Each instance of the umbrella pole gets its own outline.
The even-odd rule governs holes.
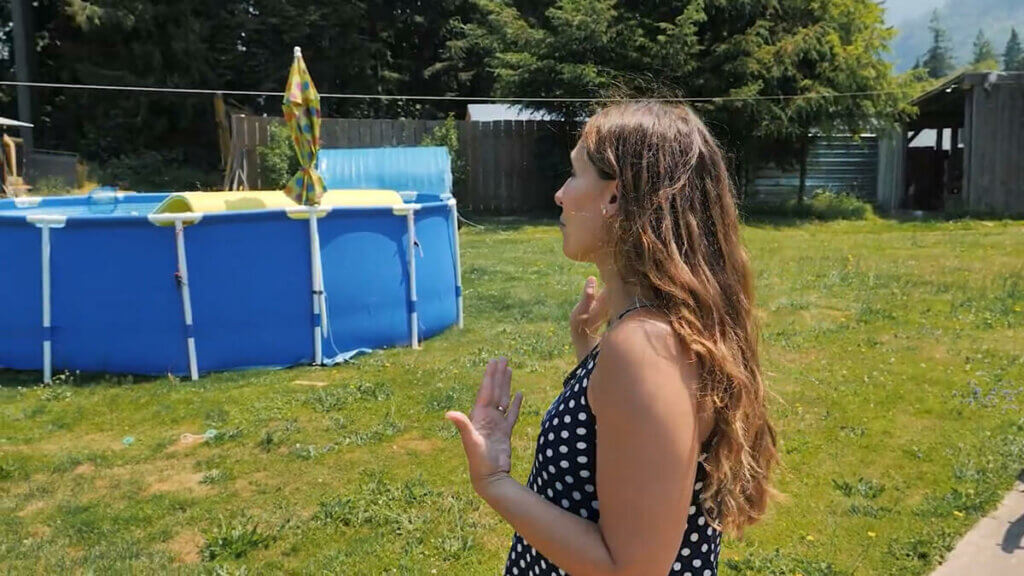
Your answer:
[[[314,324],[313,328],[314,350],[314,365],[322,365],[322,315],[321,304],[323,300],[323,289],[317,211],[317,206],[308,206],[311,255],[312,296]]]

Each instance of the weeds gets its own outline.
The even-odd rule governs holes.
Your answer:
[[[273,540],[272,536],[261,531],[258,523],[250,517],[246,517],[229,524],[222,517],[219,526],[210,533],[205,535],[205,541],[201,553],[204,561],[209,562],[224,558],[239,559],[254,550],[267,548]]]

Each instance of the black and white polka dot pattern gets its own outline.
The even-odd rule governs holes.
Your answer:
[[[563,391],[554,401],[542,419],[533,468],[527,482],[528,487],[546,499],[577,515],[596,523],[601,515],[596,488],[596,421],[587,401],[587,388],[598,354],[596,347],[566,378]],[[677,556],[667,574],[682,576],[716,576],[722,534],[708,522],[701,504],[701,495],[706,473],[703,463],[699,463],[685,531]],[[519,576],[563,575],[567,574],[533,548],[517,533],[514,537],[505,568],[504,575]]]

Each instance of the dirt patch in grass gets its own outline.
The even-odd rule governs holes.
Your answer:
[[[183,491],[200,492],[207,490],[206,486],[199,484],[204,472],[195,472],[195,460],[175,458],[171,459],[137,463],[109,468],[96,469],[91,474],[93,485],[92,496],[103,498],[114,492],[124,489],[128,486],[140,487],[145,495],[163,492]]]
[[[144,493],[149,494],[163,492],[186,491],[198,491],[204,488],[200,483],[204,473],[200,472],[194,473],[181,472],[162,477],[158,480],[152,482]]]
[[[95,466],[90,462],[86,462],[79,465],[73,469],[72,474],[75,475],[86,475],[91,473],[95,470]]]
[[[167,548],[175,557],[175,564],[192,564],[200,562],[201,549],[204,541],[201,535],[195,529],[189,529],[180,533],[166,544]]]
[[[29,503],[24,509],[23,509],[17,513],[18,517],[24,518],[43,508],[47,505],[47,502],[40,500]]]
[[[29,529],[29,533],[32,538],[38,540],[45,539],[49,535],[50,531],[50,527],[40,524],[34,524]]]
[[[169,446],[163,451],[166,453],[171,453],[183,451],[199,445],[206,441],[206,437],[201,434],[193,434],[187,433],[181,435]]]
[[[424,438],[417,436],[406,436],[397,439],[393,444],[396,449],[415,452],[424,453],[430,452],[443,445],[437,438]]]
[[[56,452],[65,453],[72,449],[79,452],[100,452],[123,447],[121,437],[103,433],[92,433],[94,434],[70,435],[63,435],[47,438],[29,445],[9,446],[4,449],[16,453],[24,453],[33,455],[46,454]]]

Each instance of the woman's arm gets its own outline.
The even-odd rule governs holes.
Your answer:
[[[600,524],[583,519],[547,501],[511,478],[506,470],[474,474],[474,453],[479,453],[483,438],[468,420],[457,423],[470,460],[470,471],[476,491],[526,539],[531,545],[564,570],[575,575],[610,575],[655,574],[668,572],[682,538],[696,466],[699,441],[695,400],[696,371],[669,328],[651,321],[629,319],[604,336],[601,354],[590,382],[590,405],[599,421],[597,443],[598,474],[596,487],[601,513]],[[508,384],[498,383],[498,397],[508,399]]]

